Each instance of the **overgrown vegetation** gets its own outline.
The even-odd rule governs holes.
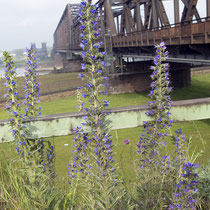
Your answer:
[[[39,84],[36,77],[36,56],[33,48],[28,49],[27,72],[25,78],[25,101],[22,109],[20,103],[14,62],[8,53],[4,52],[6,69],[5,74],[6,81],[5,85],[8,92],[4,97],[8,100],[5,108],[9,111],[11,131],[15,139],[14,143],[17,154],[14,159],[0,164],[0,208],[5,209],[101,209],[186,209],[209,209],[209,190],[208,186],[210,173],[208,165],[201,168],[199,174],[197,160],[202,151],[190,152],[191,140],[186,138],[183,129],[179,128],[172,132],[173,123],[170,119],[171,100],[170,95],[171,90],[168,70],[169,66],[166,62],[168,53],[163,42],[156,46],[156,55],[154,59],[154,66],[151,66],[152,74],[151,90],[149,96],[153,100],[148,103],[150,108],[146,113],[152,121],[144,122],[144,127],[136,145],[131,147],[131,140],[125,137],[124,146],[120,155],[121,163],[121,170],[124,170],[124,161],[128,161],[131,173],[127,178],[120,173],[119,167],[115,160],[113,137],[106,119],[107,113],[105,108],[109,106],[109,101],[103,98],[107,94],[105,88],[107,84],[103,71],[106,65],[103,59],[105,53],[98,51],[102,43],[97,40],[101,32],[97,27],[98,11],[98,5],[93,5],[91,0],[82,0],[79,11],[80,19],[82,57],[84,61],[81,68],[89,74],[78,74],[87,84],[79,87],[77,91],[78,107],[79,111],[85,111],[84,121],[80,127],[74,128],[73,148],[72,157],[68,165],[68,181],[64,190],[56,186],[56,176],[54,168],[54,148],[49,140],[31,138],[30,132],[23,122],[24,117],[33,117],[41,113],[38,106],[39,100]],[[130,155],[123,159],[121,154],[125,151],[130,151]],[[137,154],[133,155],[135,150]]]
[[[73,112],[77,111],[76,106],[77,102],[76,97],[72,92],[72,96],[65,96],[65,91],[63,96],[58,97],[56,96],[50,96],[50,93],[57,92],[74,89],[79,85],[86,85],[85,81],[79,81],[81,80],[76,73],[67,73],[65,74],[60,74],[56,75],[52,74],[39,76],[40,86],[42,95],[49,93],[49,95],[45,97],[45,101],[40,104],[43,108],[43,115],[48,115],[62,113]],[[190,87],[182,88],[175,88],[171,94],[172,101],[200,98],[210,97],[210,92],[208,91],[210,88],[210,74],[204,74],[206,75],[192,76],[192,83]],[[104,96],[104,100],[106,99],[110,101],[110,108],[114,107],[129,106],[133,106],[146,104],[149,100],[148,93],[146,92],[142,92],[140,93],[133,93],[115,94]],[[24,82],[24,78],[18,76],[17,80],[18,86],[18,91],[21,97],[25,96],[23,90]],[[9,118],[7,112],[0,108],[0,120]],[[4,81],[2,78],[0,88],[2,94],[0,98],[3,98],[3,96],[6,92],[3,86]]]

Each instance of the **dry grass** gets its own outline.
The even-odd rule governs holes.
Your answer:
[[[56,74],[40,75],[38,79],[41,84],[41,94],[49,94],[62,92],[75,89],[77,87],[85,84],[85,82],[81,80],[78,76],[78,73],[63,73],[61,74]],[[23,89],[24,83],[24,77],[18,77],[18,90],[19,92],[21,97],[24,97],[24,93]],[[3,95],[7,93],[6,92],[4,85],[5,79],[2,79],[0,82],[0,101],[3,101],[4,99]]]

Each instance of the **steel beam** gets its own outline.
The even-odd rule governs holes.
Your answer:
[[[126,33],[130,33],[131,31],[131,26],[129,22],[129,18],[128,9],[127,5],[125,3],[123,10],[124,8],[125,14],[125,23]]]
[[[206,13],[207,17],[210,17],[210,0],[206,0],[206,11],[207,9]]]
[[[150,16],[152,4],[151,0],[148,0],[147,4],[145,4],[145,17],[144,30],[148,29],[150,18]]]
[[[186,14],[186,21],[188,21],[192,20],[194,13],[195,15],[195,10],[197,3],[198,0],[192,0],[189,2],[189,6]]]
[[[133,19],[131,11],[129,6],[125,5],[125,7],[127,15],[126,20],[129,26],[130,30],[129,32],[132,32],[136,30],[135,27],[134,19]]]
[[[173,57],[169,57],[165,60],[168,62],[172,62],[183,63],[195,64],[210,65],[210,60],[198,59],[181,58],[177,57],[175,58]],[[123,57],[131,58],[135,57],[133,58],[141,58],[147,60],[153,60],[154,58],[154,56],[152,55],[140,55],[126,54],[124,55],[123,53]]]
[[[196,18],[196,19],[200,19],[200,16],[196,7],[197,3],[197,0],[183,0],[181,1],[185,4],[184,9],[182,15],[181,22],[187,21],[191,21],[194,14]]]
[[[71,8],[69,5],[68,7],[67,15],[68,19],[67,17],[68,23],[68,27],[67,25],[68,29],[68,33],[69,45],[71,45],[72,44],[71,40],[72,42],[71,31],[71,27],[73,23],[72,17]]]
[[[153,23],[152,27],[155,28],[159,26],[158,21],[157,11],[156,0],[152,0],[152,20],[153,18],[152,23]]]
[[[106,24],[107,22],[110,28],[110,31],[112,35],[116,34],[117,32],[116,33],[116,28],[114,20],[113,12],[111,7],[111,3],[110,0],[106,0],[104,6],[106,17],[105,16],[106,20]]]
[[[156,3],[157,13],[160,19],[161,25],[170,25],[169,20],[164,7],[162,0],[160,0],[156,1]]]
[[[142,21],[140,11],[140,5],[139,1],[136,1],[136,17],[137,29],[138,31],[142,30]]]
[[[121,19],[121,23],[120,32],[121,34],[124,33],[125,25],[125,12],[124,7],[122,12]]]
[[[179,0],[174,0],[174,20],[175,24],[179,23],[180,21],[179,5]]]

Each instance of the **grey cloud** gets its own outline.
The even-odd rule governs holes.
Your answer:
[[[52,46],[53,40],[53,34],[56,27],[58,23],[64,9],[67,3],[79,3],[81,0],[70,0],[72,1],[64,0],[0,0],[0,32],[1,30],[0,39],[0,51],[13,49],[20,48],[24,48],[30,45],[31,42],[36,42],[38,46],[43,41],[47,42],[48,46]]]
[[[56,27],[60,19],[65,7],[67,3],[79,3],[81,0],[0,0],[0,51],[5,50],[9,50],[19,48],[24,48],[30,45],[31,42],[36,42],[38,47],[42,41],[47,41],[48,46],[52,46],[53,42],[53,34]],[[199,0],[198,10],[202,15],[200,16],[205,16],[205,12],[203,8],[206,6],[201,4],[206,2],[204,0]],[[170,14],[173,13],[173,5],[171,4],[172,0],[169,0],[164,2]],[[170,20],[173,20],[173,16],[170,16]]]

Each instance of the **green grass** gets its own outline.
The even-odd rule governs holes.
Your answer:
[[[40,106],[41,106],[43,111],[42,115],[48,115],[61,113],[76,112],[77,110],[76,106],[77,102],[77,100],[75,96],[71,96],[71,97],[62,98],[54,100],[41,103]],[[136,105],[145,104],[148,102],[149,98],[144,94],[128,93],[124,93],[126,94],[113,95],[109,95],[102,98],[110,100],[110,107],[114,107],[129,106]],[[1,108],[0,111],[0,120],[3,119],[7,119],[9,116],[6,111]]]
[[[114,146],[115,158],[121,171],[128,180],[132,175],[131,171],[132,160],[136,159],[136,146],[142,128],[130,128],[132,129],[127,129],[112,131]],[[196,148],[197,153],[200,149],[205,149],[203,156],[198,158],[198,162],[201,164],[206,164],[210,157],[210,119],[192,122],[175,123],[172,130],[182,128],[187,137],[192,137],[192,149]],[[179,89],[175,89],[172,95],[172,100],[180,100],[197,98],[210,97],[210,74],[195,76],[192,79],[192,84],[190,87]],[[71,149],[72,151],[72,140],[73,136],[65,136],[61,137],[56,137],[52,139],[54,141],[56,149],[56,171],[60,178],[67,176],[67,165],[72,156]],[[59,113],[73,112],[76,111],[76,96],[64,98],[41,103],[43,115],[47,115]],[[141,93],[130,93],[115,95],[110,95],[106,96],[110,101],[110,107],[116,107],[136,105],[146,104],[149,100],[146,92]],[[0,160],[14,157],[14,145],[10,143],[2,143],[0,149]],[[51,84],[56,81],[56,77],[53,75],[46,75],[42,78],[42,82],[48,79],[52,80]],[[0,109],[0,119],[8,119],[8,114],[2,109]],[[123,142],[127,138],[131,140],[131,145],[124,145]],[[60,80],[66,81],[67,74],[58,76]],[[69,77],[73,75],[71,79],[76,86],[77,82],[73,81],[76,74],[68,74]],[[169,149],[168,153],[171,154],[173,145],[169,142]],[[204,147],[202,143],[202,139],[207,142]],[[70,144],[67,147],[63,144]]]
[[[114,153],[114,157],[119,167],[121,173],[125,176],[126,180],[132,179],[132,171],[133,161],[137,158],[136,151],[136,144],[140,135],[142,128],[132,128],[128,129],[117,130],[111,131],[112,136],[114,148],[113,149]],[[187,138],[192,138],[192,143],[191,154],[194,149],[197,152],[204,150],[204,154],[196,160],[200,164],[206,164],[210,158],[210,118],[209,120],[205,120],[189,122],[175,123],[172,129],[173,133],[176,129],[182,128],[184,133],[186,134]],[[67,178],[67,170],[68,164],[71,159],[73,154],[72,151],[73,140],[73,135],[65,136],[50,138],[54,143],[56,151],[56,171],[59,180],[63,178]],[[0,149],[0,160],[10,159],[10,158],[15,156],[14,147],[13,143],[2,143]],[[166,152],[171,155],[174,148],[172,142],[168,140],[168,149]],[[124,139],[130,139],[131,143],[128,145],[124,145]],[[69,146],[64,146],[64,144],[69,144]],[[203,141],[207,143],[203,145]]]
[[[192,77],[192,83],[190,87],[184,88],[178,88],[174,90],[171,96],[173,101],[180,100],[200,98],[210,97],[210,73],[205,75],[201,75]],[[67,74],[61,74],[55,75],[53,74],[40,76],[41,84],[42,84],[41,88],[45,88],[43,92],[51,91],[55,90],[54,91],[62,89],[62,83],[64,86],[63,88],[76,87],[81,85],[80,81],[77,77],[77,73],[69,73]],[[146,91],[141,93],[129,93],[109,95],[103,98],[110,100],[110,108],[114,107],[131,106],[146,104],[149,100],[148,94]],[[48,115],[62,113],[73,112],[77,111],[76,106],[77,103],[75,95],[70,97],[62,98],[54,100],[41,103],[42,108],[43,112],[43,115]],[[0,110],[0,120],[9,118],[7,112],[2,108]],[[20,81],[21,85],[23,82],[23,78],[21,78]],[[1,83],[1,87],[0,90],[4,88]]]
[[[191,80],[191,86],[184,88],[178,88],[174,90],[171,96],[173,101],[180,100],[193,99],[197,98],[201,98],[210,97],[210,74],[205,74],[201,75],[193,76]]]
[[[115,157],[116,162],[119,166],[121,173],[123,173],[126,179],[129,179],[129,177],[132,177],[132,168],[133,162],[137,157],[136,152],[136,148],[137,150],[136,144],[138,141],[142,128],[128,128],[130,129],[115,130],[111,132],[113,137],[113,141]],[[187,138],[192,138],[192,144],[191,153],[195,149],[196,152],[199,152],[200,150],[204,150],[204,154],[196,160],[200,164],[206,164],[210,158],[210,132],[205,132],[210,130],[210,120],[203,120],[201,121],[175,123],[173,127],[172,131],[182,128],[184,133],[186,134]],[[56,149],[56,170],[60,177],[64,177],[67,176],[67,165],[72,157],[72,152],[71,154],[72,146],[73,142],[72,141],[73,136],[64,136],[62,137],[58,137],[54,138],[54,141]],[[168,142],[168,149],[167,153],[171,155],[174,148],[172,142]],[[124,140],[129,138],[132,143],[128,145],[124,145]],[[203,146],[203,141],[207,143]],[[64,144],[69,144],[69,146],[64,146]]]

